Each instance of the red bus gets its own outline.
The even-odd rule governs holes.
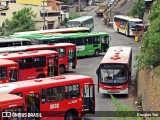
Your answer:
[[[0,64],[1,62],[0,67],[0,83],[4,83],[12,81],[16,79],[17,78],[17,74],[14,73],[17,71],[18,67],[18,63],[15,62],[11,60],[0,59]]]
[[[59,54],[59,64],[60,72],[61,74],[70,69],[76,69],[77,62],[76,53],[76,48],[75,44],[69,43],[58,43],[54,44],[43,44],[39,45],[23,46],[18,46],[12,47],[0,48],[0,53],[9,53],[23,51],[40,50],[53,50],[58,52]]]
[[[12,60],[18,63],[18,69],[17,74],[18,72],[18,78],[14,79],[14,83],[16,81],[22,80],[26,80],[40,78],[46,77],[57,76],[59,75],[59,66],[58,52],[50,50],[38,50],[36,51],[30,51],[14,53],[8,53],[0,55],[0,58],[11,60]],[[15,73],[16,75],[16,72]]]
[[[131,77],[132,59],[132,52],[131,47],[123,46],[117,46],[113,47],[110,47],[102,60],[98,68],[96,74],[97,72],[98,80],[98,91],[99,93],[114,94],[128,94],[130,82],[131,81]]]
[[[45,44],[37,45],[26,46],[22,46],[8,47],[0,48],[0,52],[1,54],[3,53],[7,53],[18,52],[23,51],[40,50],[53,50],[58,52],[59,56],[59,64],[60,72],[61,74],[71,69],[76,69],[77,62],[76,53],[76,45],[71,43],[58,43],[54,44],[47,44],[49,45]]]
[[[66,120],[72,120],[75,118],[83,117],[86,114],[94,114],[95,112],[95,96],[93,79],[91,77],[79,75],[66,75],[62,76],[58,76],[45,78],[31,80],[21,81],[9,83],[5,83],[0,85],[0,94],[15,94],[21,96],[26,100],[26,104],[25,108],[27,108],[27,113],[40,113],[42,117],[40,118],[36,118],[36,120],[61,120],[59,119]]]
[[[18,117],[12,117],[11,113],[12,115],[13,111],[15,113],[19,113],[17,112],[21,113],[24,112],[25,108],[24,109],[25,102],[23,98],[24,97],[17,96],[19,95],[9,94],[1,94],[0,97],[1,98],[0,101],[0,112],[1,110],[0,115],[0,120],[20,120],[24,120],[24,118],[20,118],[18,119]]]

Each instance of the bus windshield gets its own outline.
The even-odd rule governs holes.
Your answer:
[[[67,27],[80,27],[80,22],[76,21],[71,21],[70,22],[69,21],[67,25],[69,26]]]
[[[102,68],[101,70],[100,68],[101,78],[101,82],[106,83],[116,83],[114,84],[119,83],[126,83],[127,82],[128,74],[128,70],[126,69],[117,69],[119,68],[115,69],[106,69]]]

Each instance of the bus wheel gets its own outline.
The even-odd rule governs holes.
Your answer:
[[[60,72],[62,75],[65,71],[65,66],[64,65],[60,65]]]
[[[94,56],[99,56],[99,50],[95,50]]]
[[[79,117],[78,116],[75,112],[69,111],[68,111],[65,116],[65,120],[75,120]]]

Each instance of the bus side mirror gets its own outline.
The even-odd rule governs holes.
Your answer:
[[[109,35],[109,42],[111,42],[111,37]]]

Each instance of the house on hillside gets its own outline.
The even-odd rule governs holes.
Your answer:
[[[56,28],[60,25],[61,19],[61,6],[62,2],[54,0],[49,1],[51,2],[46,2],[46,0],[26,0],[2,0],[4,1],[0,1],[0,5],[8,7],[10,9],[0,9],[0,25],[1,27],[3,22],[6,18],[11,19],[11,18],[13,15],[14,14],[18,11],[25,7],[31,7],[32,9],[37,15],[35,19],[36,24],[36,28],[37,30],[42,29],[52,29]]]

